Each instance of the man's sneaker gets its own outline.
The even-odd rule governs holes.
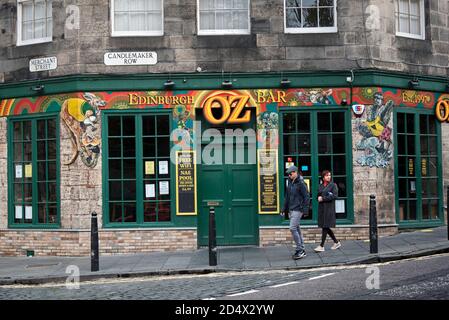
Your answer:
[[[298,251],[291,257],[295,260],[301,259],[302,258],[306,256],[306,255],[305,251],[299,251],[298,253]]]
[[[324,247],[323,247],[320,245],[318,246],[313,250],[316,252],[324,252],[325,251]]]
[[[335,243],[334,244],[331,248],[333,250],[335,250],[341,247],[341,243],[339,242]]]

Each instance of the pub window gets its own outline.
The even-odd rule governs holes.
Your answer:
[[[250,0],[198,0],[198,35],[214,35],[237,34],[250,34]]]
[[[440,219],[440,211],[441,205],[440,194],[441,178],[438,173],[441,163],[439,155],[438,123],[433,114],[423,114],[398,112],[396,117],[397,121],[397,131],[396,135],[397,143],[396,153],[397,163],[397,175],[398,193],[397,197],[399,212],[399,222],[422,222]]]
[[[313,111],[311,112],[286,112],[282,114],[283,124],[283,131],[282,135],[283,151],[284,187],[288,178],[285,172],[286,166],[290,161],[302,171],[304,179],[308,182],[311,199],[309,216],[302,219],[311,220],[315,220],[318,218],[317,213],[317,190],[318,186],[321,181],[320,173],[324,170],[330,170],[333,176],[332,178],[338,187],[339,191],[338,198],[336,202],[337,219],[345,219],[349,218],[348,211],[348,202],[350,195],[348,192],[348,161],[347,156],[350,152],[345,129],[347,121],[346,111],[331,111],[321,112]]]
[[[10,142],[9,172],[10,204],[9,212],[10,218],[10,225],[15,226],[31,227],[35,226],[42,227],[57,227],[59,223],[59,148],[57,126],[57,121],[55,117],[21,120],[10,120]]]
[[[52,42],[52,0],[18,0],[17,5],[18,10],[17,15],[17,46],[48,42]]]
[[[284,13],[285,33],[326,33],[337,32],[337,12],[336,8],[337,6],[336,0],[284,0]]]
[[[108,196],[107,203],[109,223],[132,224],[171,222],[171,201],[170,136],[170,115],[109,115],[107,119],[108,132],[107,153],[107,164]]]
[[[163,0],[111,0],[111,10],[112,36],[159,36],[163,35]]]

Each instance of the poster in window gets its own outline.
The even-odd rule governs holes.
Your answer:
[[[279,212],[278,178],[278,149],[258,149],[258,192],[259,214],[278,214]]]
[[[145,192],[146,198],[154,198],[155,196],[155,184],[146,184],[145,187]]]
[[[31,178],[32,176],[32,165],[30,164],[26,164],[25,167],[25,178]]]
[[[168,174],[168,161],[159,161],[159,173],[160,175],[164,175]]]
[[[177,215],[197,215],[196,202],[196,181],[195,152],[191,150],[187,150],[185,151],[177,151],[176,156],[176,209]]]
[[[25,219],[30,220],[32,219],[32,206],[26,206],[25,209]]]
[[[345,200],[335,200],[335,209],[336,213],[345,213]]]
[[[167,181],[159,181],[159,194],[162,195],[168,195],[169,193],[169,182]]]
[[[154,175],[154,161],[145,161],[145,174],[148,175]]]
[[[21,164],[17,164],[19,165],[15,165],[15,178],[18,179],[22,178],[23,176],[23,169]]]
[[[15,219],[22,219],[23,215],[22,210],[22,206],[15,206]]]

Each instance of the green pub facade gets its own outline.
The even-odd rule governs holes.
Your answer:
[[[100,253],[108,254],[194,249],[208,245],[208,224],[210,204],[214,204],[217,228],[217,241],[220,246],[250,245],[261,246],[288,243],[291,239],[287,218],[280,216],[287,177],[284,171],[294,163],[302,172],[311,194],[310,213],[302,222],[306,241],[317,241],[320,234],[317,224],[317,195],[321,170],[331,170],[340,193],[336,202],[337,236],[342,239],[368,239],[369,195],[376,195],[380,235],[392,235],[405,228],[422,228],[444,225],[443,182],[448,180],[449,157],[443,151],[449,142],[447,123],[449,112],[449,97],[443,79],[422,77],[419,89],[409,87],[410,75],[367,70],[354,73],[342,72],[324,73],[285,73],[280,84],[279,73],[236,73],[226,82],[220,74],[170,74],[170,82],[164,86],[164,76],[73,76],[1,86],[0,119],[1,200],[0,209],[0,255],[21,255],[32,249],[38,255],[88,255],[90,250],[90,218],[92,212],[98,212],[100,220]],[[46,90],[37,93],[29,88],[43,85]]]

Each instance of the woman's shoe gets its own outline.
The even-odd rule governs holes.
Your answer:
[[[316,252],[324,252],[325,250],[325,248],[320,245],[313,250]]]
[[[341,243],[339,242],[335,243],[334,244],[331,248],[333,250],[335,250],[341,247]]]

